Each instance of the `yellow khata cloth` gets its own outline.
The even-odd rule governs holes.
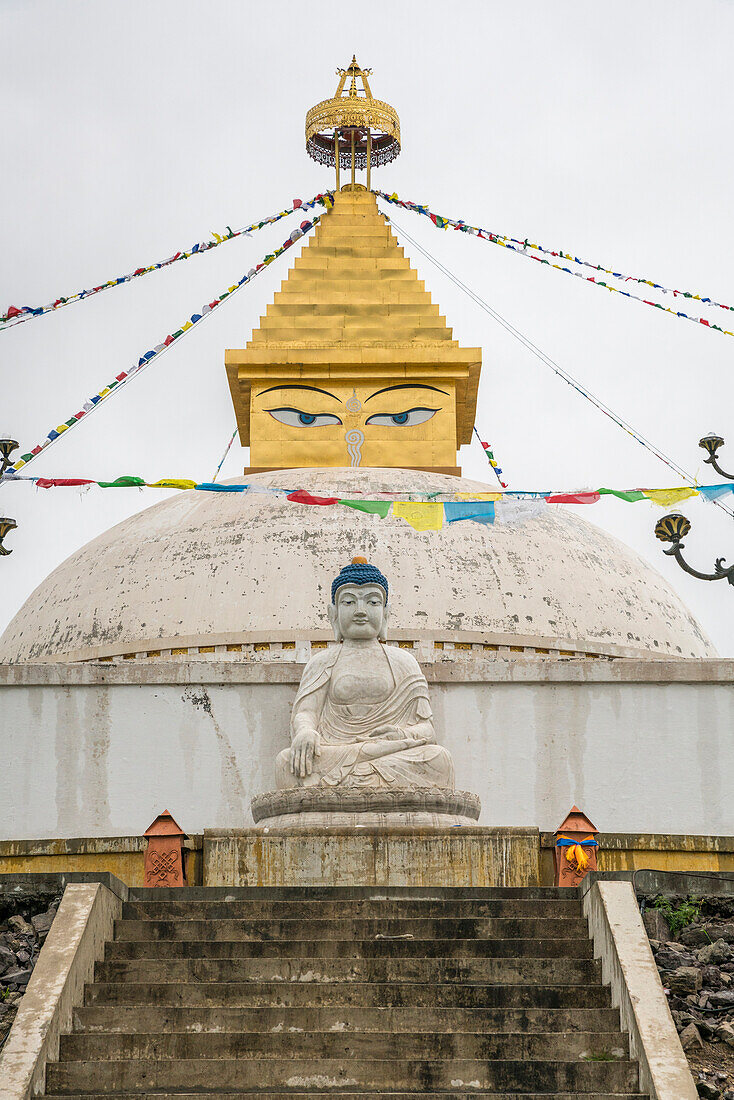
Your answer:
[[[397,501],[393,505],[393,515],[403,519],[417,531],[436,530],[442,530],[444,514],[443,504],[434,502],[422,502],[418,503]]]

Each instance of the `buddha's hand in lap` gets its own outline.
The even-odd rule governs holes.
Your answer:
[[[319,734],[314,730],[307,730],[298,733],[292,740],[290,752],[290,765],[292,773],[297,776],[304,778],[312,773],[314,758],[319,757],[321,754]]]

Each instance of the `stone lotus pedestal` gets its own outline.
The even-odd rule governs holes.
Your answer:
[[[269,829],[309,826],[329,828],[334,826],[429,827],[441,828],[476,824],[480,814],[481,802],[473,793],[444,788],[363,788],[310,786],[283,789],[264,793],[252,799],[251,810],[254,822]]]

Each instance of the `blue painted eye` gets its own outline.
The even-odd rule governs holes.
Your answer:
[[[389,426],[416,426],[424,423],[433,417],[438,410],[421,407],[415,407],[397,414],[376,414],[366,419],[366,424]]]
[[[290,407],[281,407],[267,410],[272,417],[278,421],[289,426],[318,426],[341,425],[342,421],[339,417],[333,414],[312,414]]]

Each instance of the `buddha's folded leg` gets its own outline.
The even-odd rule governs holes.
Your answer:
[[[379,758],[372,762],[374,768],[386,786],[453,788],[455,783],[453,762],[450,753],[442,747],[435,744],[430,744],[404,750],[396,754]]]
[[[304,777],[293,774],[290,764],[290,749],[283,750],[276,759],[276,789],[282,789],[297,787],[327,786],[416,787],[433,787],[454,789],[454,770],[451,756],[447,750],[435,744],[430,744],[394,751],[394,742],[378,742],[370,741],[368,757],[363,751],[364,742],[345,745],[322,745],[320,755],[313,759],[311,774]],[[384,755],[374,755],[379,744],[384,745]]]

